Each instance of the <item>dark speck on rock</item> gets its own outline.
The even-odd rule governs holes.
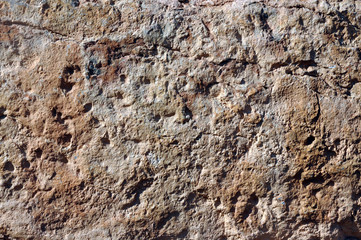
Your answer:
[[[78,7],[80,3],[79,4],[79,0],[71,0],[71,5],[74,7]]]

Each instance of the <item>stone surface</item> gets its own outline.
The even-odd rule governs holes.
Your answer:
[[[361,3],[353,0],[98,0],[0,0],[0,238],[7,239],[297,239],[361,239],[361,197],[360,186],[361,156],[361,63]]]

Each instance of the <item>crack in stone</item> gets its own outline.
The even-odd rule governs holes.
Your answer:
[[[70,37],[66,35],[59,32],[55,31],[54,30],[39,26],[33,25],[29,23],[20,21],[19,21],[1,20],[0,19],[0,24],[5,25],[12,26],[10,25],[15,25],[27,27],[42,31],[46,31],[54,34],[59,35],[63,37],[70,38]]]

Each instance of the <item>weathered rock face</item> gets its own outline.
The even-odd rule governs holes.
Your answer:
[[[11,239],[354,239],[361,238],[361,195],[360,188],[361,156],[361,49],[361,2],[356,0],[188,0],[0,0],[0,238]]]

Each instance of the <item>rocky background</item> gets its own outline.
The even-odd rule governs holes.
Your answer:
[[[0,239],[220,239],[250,239],[254,240],[287,239],[330,239],[350,240],[361,239],[361,49],[361,2],[356,0],[73,0],[0,0]]]

